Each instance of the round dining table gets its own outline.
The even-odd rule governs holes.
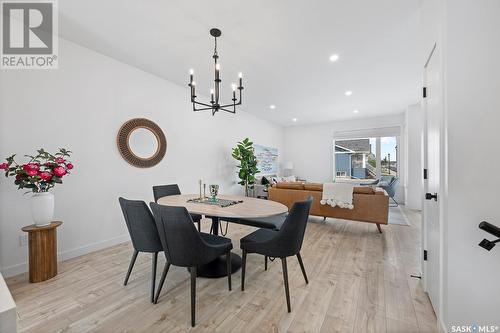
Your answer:
[[[238,219],[251,219],[268,217],[281,214],[288,212],[288,208],[283,204],[269,200],[247,197],[231,195],[219,195],[217,199],[229,200],[238,202],[239,203],[224,207],[217,205],[200,202],[192,202],[188,200],[199,198],[198,194],[185,194],[181,195],[174,195],[163,197],[158,200],[158,204],[170,206],[185,207],[189,213],[199,214],[212,219],[212,231],[214,235],[219,235],[219,226],[220,220],[226,218],[231,222],[238,223]],[[226,262],[227,258],[222,256],[217,259],[196,269],[199,277],[215,278],[227,276]],[[231,253],[231,274],[240,269],[241,265],[241,258],[238,254]],[[205,200],[212,200],[208,198]]]

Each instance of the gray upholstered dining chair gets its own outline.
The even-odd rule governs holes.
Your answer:
[[[397,190],[397,186],[399,185],[400,179],[397,177],[393,177],[393,178],[388,185],[383,185],[379,184],[379,186],[383,188],[387,193],[389,197],[393,201],[395,205],[391,206],[392,207],[398,207],[399,205],[397,201],[395,199],[396,192]]]
[[[180,195],[181,193],[179,188],[177,184],[170,184],[168,185],[163,185],[153,186],[153,193],[155,202],[157,203],[159,198],[172,195]],[[201,222],[202,216],[199,214],[190,214],[194,222],[197,222],[198,226],[198,231],[201,231]]]
[[[391,207],[398,207],[399,205],[395,198],[397,187],[398,186],[400,181],[399,177],[391,176],[381,176],[380,178],[374,181],[369,183],[364,183],[360,185],[372,185],[370,186],[376,185],[379,187],[383,188],[387,193],[389,197],[394,203]]]
[[[240,241],[240,246],[242,250],[242,273],[241,290],[244,290],[246,264],[247,254],[252,253],[260,254],[266,256],[266,267],[267,265],[267,257],[281,258],[288,313],[291,312],[287,264],[287,257],[296,256],[306,283],[307,285],[308,281],[307,276],[300,253],[301,248],[307,224],[309,213],[313,198],[309,197],[307,200],[295,203],[292,207],[289,214],[281,227],[279,231],[268,229],[260,229],[244,237]]]
[[[175,207],[150,203],[155,219],[160,238],[167,261],[159,283],[154,303],[157,303],[164,282],[170,266],[171,265],[189,268],[191,279],[191,326],[195,326],[196,283],[197,267],[208,263],[223,255],[226,255],[227,267],[228,287],[231,291],[231,251],[233,247],[230,239],[224,237],[196,231],[191,217],[185,207]]]
[[[127,285],[131,273],[139,252],[152,253],[152,267],[151,290],[151,302],[154,302],[154,297],[156,276],[157,260],[158,252],[163,251],[163,248],[159,237],[154,218],[149,209],[144,201],[128,200],[121,197],[120,196],[119,201],[125,220],[132,242],[134,250],[123,285]]]

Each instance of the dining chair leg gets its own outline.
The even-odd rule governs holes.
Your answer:
[[[282,258],[281,257],[283,273],[285,290],[287,304],[287,308],[289,313],[291,312],[290,298],[289,291],[288,277],[287,264],[286,257]]]
[[[267,272],[268,266],[268,256],[265,256],[265,269]]]
[[[231,251],[229,250],[226,255],[227,268],[228,284],[229,291],[233,290],[232,289],[231,280],[231,274],[232,276],[231,269]]]
[[[247,254],[245,250],[243,250],[242,253],[242,263],[241,270],[242,268],[242,273],[241,278],[242,276],[241,285],[241,291],[244,291],[245,276],[246,264],[246,260]]]
[[[197,275],[196,268],[195,266],[190,268],[191,278],[191,326],[194,327],[195,325],[195,316],[196,296],[196,277]]]
[[[157,265],[158,252],[156,252],[152,254],[152,269],[151,288],[151,303],[154,303],[154,298],[156,277]]]
[[[303,263],[300,253],[301,252],[297,253],[297,255],[296,255],[299,262],[300,267],[302,271],[302,273],[304,277],[306,284],[308,284],[308,279]]]
[[[130,275],[134,265],[139,252],[138,251],[134,249],[134,252],[131,259],[127,273],[124,281],[124,285],[127,285]]]
[[[198,231],[201,232],[201,221],[199,221],[197,222],[198,226]]]
[[[165,280],[170,267],[170,263],[167,261],[165,264],[163,272],[157,288],[156,295],[154,300],[154,304],[157,304],[159,296]]]

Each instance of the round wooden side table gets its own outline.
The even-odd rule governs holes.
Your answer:
[[[44,281],[49,279],[57,275],[57,228],[63,223],[60,221],[54,221],[46,226],[41,226],[31,225],[23,227],[21,230],[28,233],[29,252],[29,281],[32,283]]]

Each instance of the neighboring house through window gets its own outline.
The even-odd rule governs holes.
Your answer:
[[[372,179],[376,176],[373,171],[367,167],[368,161],[375,158],[372,153],[370,139],[355,139],[353,140],[335,140],[335,169],[337,177],[360,179]],[[340,176],[338,172],[342,172],[344,176]]]
[[[334,174],[337,178],[364,180],[376,179],[382,175],[390,175],[397,176],[399,170],[397,145],[399,140],[397,136],[380,136],[374,137],[337,140],[334,141],[335,167]],[[378,152],[381,156],[376,156]]]

